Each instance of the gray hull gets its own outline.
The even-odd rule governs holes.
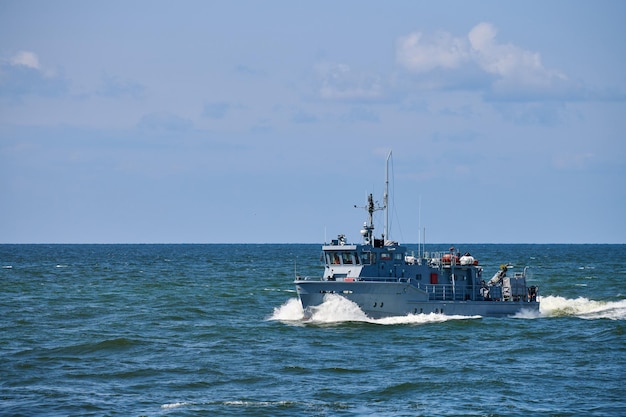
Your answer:
[[[502,301],[466,300],[464,295],[450,292],[445,299],[433,299],[433,294],[416,287],[409,282],[340,282],[297,280],[295,284],[306,316],[310,316],[314,308],[322,304],[327,294],[335,294],[343,297],[355,303],[368,316],[372,318],[380,318],[394,316],[404,316],[410,314],[428,314],[432,313],[450,315],[493,317],[511,316],[522,311],[539,312],[539,301]]]

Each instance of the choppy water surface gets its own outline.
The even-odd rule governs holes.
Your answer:
[[[305,322],[292,284],[294,273],[313,275],[320,273],[318,245],[0,245],[0,354],[0,415],[65,415],[184,416],[207,415],[289,416],[550,415],[626,415],[626,245],[458,245],[478,258],[489,276],[503,261],[532,267],[531,284],[541,287],[541,314],[502,318],[456,317],[421,315],[372,320],[343,298],[331,298],[311,320]]]

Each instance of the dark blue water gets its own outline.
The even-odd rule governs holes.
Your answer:
[[[343,300],[331,300],[313,320],[304,322],[292,283],[294,272],[311,276],[320,273],[319,245],[0,245],[0,354],[0,415],[240,416],[416,416],[450,415],[495,416],[501,415],[626,416],[626,245],[458,245],[460,251],[469,251],[482,262],[487,276],[505,262],[532,267],[531,284],[541,287],[541,315],[503,318],[470,318],[421,315],[372,321]]]

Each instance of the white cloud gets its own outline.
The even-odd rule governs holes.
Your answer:
[[[35,95],[51,97],[60,96],[64,94],[68,91],[68,81],[63,76],[59,75],[53,70],[44,68],[40,64],[38,56],[34,53],[29,51],[21,51],[7,59],[0,60],[0,96],[9,97],[15,100],[19,100],[26,95]]]
[[[459,67],[463,62],[468,60],[470,56],[466,39],[454,37],[450,34],[446,32],[439,32],[433,37],[428,37],[420,32],[415,32],[399,39],[397,47],[397,61],[408,69],[415,72],[427,72],[439,67],[442,68],[450,69]]]
[[[11,65],[19,66],[23,66],[35,69],[40,69],[39,59],[35,53],[27,51],[20,51],[11,58],[10,61]]]
[[[471,47],[471,54],[474,61],[485,71],[500,77],[500,84],[513,84],[538,87],[548,87],[558,81],[567,79],[564,75],[554,70],[549,70],[544,67],[539,53],[525,50],[512,44],[501,44],[496,41],[497,30],[490,23],[480,23],[469,32],[468,37]]]
[[[432,36],[425,35],[420,32],[415,32],[399,39],[397,47],[397,60],[399,64],[414,73],[423,74],[440,69],[466,71],[472,66],[493,77],[492,87],[495,92],[506,93],[523,91],[528,94],[528,89],[545,93],[545,89],[561,89],[568,78],[558,71],[544,68],[539,52],[529,51],[512,44],[501,43],[496,39],[497,31],[493,24],[483,22],[475,26],[466,36],[458,37],[446,32],[439,32]]]
[[[492,44],[497,32],[491,24],[483,22],[474,27],[469,33],[468,37],[472,47],[473,48],[480,51],[481,50],[488,49]]]

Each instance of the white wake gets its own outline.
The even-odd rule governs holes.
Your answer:
[[[540,311],[542,316],[554,317],[561,316],[574,316],[586,319],[601,319],[622,320],[626,319],[626,300],[614,301],[596,301],[581,297],[574,299],[569,299],[558,296],[546,296],[540,298]]]
[[[349,322],[362,322],[383,325],[414,324],[422,324],[442,322],[454,320],[478,318],[481,316],[457,316],[438,314],[409,314],[405,316],[398,316],[375,319],[369,317],[361,310],[357,304],[339,295],[332,294],[328,294],[321,305],[314,307],[311,317],[305,321],[305,316],[299,299],[295,298],[290,299],[279,307],[275,308],[273,314],[267,319],[297,324],[305,323],[322,324],[327,324]]]
[[[282,305],[275,308],[268,320],[280,321],[295,324],[311,323],[316,324],[327,324],[349,322],[362,322],[383,325],[416,324],[438,323],[453,320],[480,318],[480,316],[452,316],[440,314],[412,314],[375,319],[369,317],[353,302],[339,295],[328,294],[322,304],[314,308],[310,318],[306,320],[299,298],[291,298]],[[596,301],[581,297],[574,299],[569,299],[558,296],[543,296],[540,300],[540,313],[523,310],[513,316],[517,318],[526,318],[531,319],[545,317],[554,317],[571,316],[586,319],[601,319],[622,320],[626,319],[626,300],[614,301]]]

